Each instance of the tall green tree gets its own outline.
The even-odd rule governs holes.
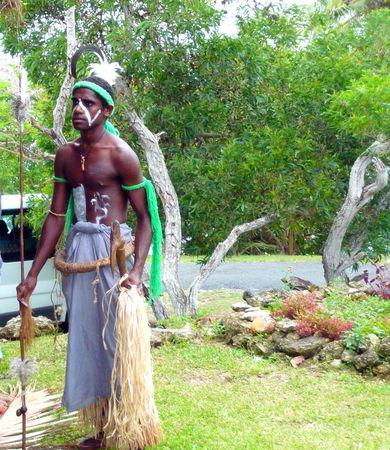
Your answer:
[[[252,220],[267,212],[278,212],[282,219],[264,231],[254,232],[247,241],[238,244],[236,251],[281,251],[289,253],[320,251],[329,227],[346,191],[349,169],[372,137],[368,133],[357,133],[345,125],[349,112],[337,99],[366,77],[376,74],[381,77],[388,69],[389,29],[389,10],[380,10],[367,15],[363,20],[340,26],[329,24],[324,16],[322,29],[314,28],[311,19],[299,8],[270,7],[240,13],[238,36],[222,36],[217,29],[222,14],[208,1],[185,2],[155,1],[115,1],[91,0],[80,3],[69,1],[43,1],[38,3],[26,0],[24,22],[16,29],[2,19],[0,29],[7,52],[23,54],[31,80],[46,88],[48,117],[64,74],[65,47],[63,15],[65,8],[77,3],[79,44],[93,43],[104,47],[112,60],[121,61],[125,79],[132,91],[131,105],[141,113],[148,127],[155,133],[164,132],[160,141],[175,185],[179,194],[184,222],[185,248],[187,252],[208,253],[238,223]],[[124,113],[129,104],[124,103],[118,107],[115,121],[123,136],[141,152],[124,118]],[[370,115],[377,114],[381,107],[372,102]],[[66,131],[68,139],[73,136],[70,126]],[[84,69],[91,60],[85,58]]]

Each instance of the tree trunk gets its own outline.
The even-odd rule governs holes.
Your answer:
[[[342,248],[343,239],[351,222],[361,208],[371,201],[375,194],[384,188],[388,182],[388,175],[387,168],[379,158],[375,157],[375,154],[388,151],[390,147],[390,141],[384,141],[378,140],[371,145],[362,155],[357,158],[351,170],[347,196],[331,227],[329,234],[324,247],[323,256],[323,263],[325,278],[328,283],[334,279],[340,277],[347,281],[346,270],[366,255],[361,250],[366,236],[363,232],[355,240],[348,254]],[[373,163],[376,173],[376,180],[371,184],[365,186],[365,173],[370,163]]]
[[[163,278],[165,288],[170,298],[175,314],[179,316],[189,314],[186,296],[180,284],[178,276],[178,271],[182,237],[181,228],[181,217],[177,195],[172,183],[166,166],[164,157],[159,145],[158,136],[152,133],[145,125],[141,119],[133,109],[129,108],[126,112],[130,124],[137,135],[141,145],[144,150],[148,165],[149,172],[162,203],[166,219],[165,224],[165,234],[164,255]],[[123,80],[119,80],[116,84],[118,93],[124,102],[129,96],[129,89],[125,84]]]

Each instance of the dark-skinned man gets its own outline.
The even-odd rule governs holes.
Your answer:
[[[45,221],[34,261],[26,279],[17,289],[19,301],[23,301],[30,296],[36,286],[38,274],[47,260],[52,254],[63,230],[69,199],[72,193],[77,221],[70,230],[66,244],[67,262],[82,262],[101,259],[109,255],[110,226],[115,219],[121,223],[121,233],[127,242],[131,237],[131,230],[125,223],[129,203],[135,212],[136,222],[133,265],[125,282],[125,286],[140,285],[142,273],[152,238],[151,222],[140,164],[136,155],[130,147],[116,135],[116,131],[107,120],[114,108],[114,95],[110,85],[99,77],[89,77],[75,84],[72,93],[72,121],[74,128],[80,132],[80,138],[63,146],[58,150],[55,160],[54,192],[50,211]],[[95,437],[101,439],[110,393],[110,379],[115,349],[114,322],[115,318],[115,303],[105,293],[116,283],[108,266],[94,272],[70,274],[63,277],[63,289],[68,308],[69,332],[66,377],[63,404],[68,411],[79,410],[79,416],[95,427]],[[91,439],[85,445],[95,445]]]

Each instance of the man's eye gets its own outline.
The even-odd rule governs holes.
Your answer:
[[[84,101],[85,106],[89,107],[93,105],[93,102],[89,101]]]

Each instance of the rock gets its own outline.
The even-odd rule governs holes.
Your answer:
[[[368,284],[359,282],[357,281],[350,281],[348,284],[349,288],[352,289],[354,290],[353,293],[361,292],[366,294],[371,295],[373,291],[371,287]],[[347,292],[349,292],[349,289],[348,290]]]
[[[390,379],[390,364],[382,364],[375,367],[373,367],[373,373],[377,376],[384,379]]]
[[[225,315],[226,317],[226,313],[211,313],[203,316],[198,319],[197,319],[196,323],[200,324],[204,326],[211,325],[217,321],[222,319]]]
[[[366,340],[367,338],[368,346],[371,348],[369,349],[373,349],[376,347],[380,345],[381,341],[379,337],[377,335],[373,334],[368,334]]]
[[[365,352],[369,349],[368,343],[367,343],[366,339],[359,341],[358,345],[356,350],[358,354],[361,354]]]
[[[343,362],[339,359],[333,359],[330,364],[331,367],[336,368],[336,369],[341,367],[342,363]]]
[[[263,311],[258,308],[256,308],[248,311],[240,315],[240,319],[252,322],[254,320],[258,317],[262,316],[263,315]],[[266,312],[268,312],[267,310]]]
[[[42,316],[33,317],[35,337],[37,337],[49,334],[53,334],[55,331],[55,327],[54,322],[46,317]],[[8,321],[6,325],[0,329],[0,338],[7,339],[18,339],[19,337],[20,328],[21,320],[20,316],[16,316]]]
[[[341,359],[343,363],[348,363],[352,362],[357,355],[357,353],[351,350],[347,350],[347,349],[343,351],[341,355]]]
[[[339,341],[331,341],[322,348],[318,355],[318,359],[321,361],[326,360],[331,360],[340,359],[344,349],[343,347],[343,343]]]
[[[296,327],[298,323],[298,321],[297,320],[293,320],[286,318],[284,318],[280,320],[277,320],[276,325],[276,330],[286,334],[288,333],[292,333],[296,332]]]
[[[266,290],[256,293],[253,291],[244,291],[243,295],[243,299],[250,305],[256,307],[266,308],[270,306],[276,302],[280,298],[284,299],[287,295],[288,292],[282,289],[275,288],[275,289]]]
[[[361,371],[368,368],[373,367],[378,364],[379,360],[379,357],[376,352],[372,350],[368,350],[362,354],[357,356],[353,359],[353,363],[355,367],[358,371]]]
[[[291,276],[287,277],[287,282],[290,289],[300,291],[308,290],[312,292],[319,289],[320,288],[316,285],[307,280],[294,276]]]
[[[187,339],[193,339],[198,337],[198,333],[190,328],[190,324],[186,324],[183,328],[179,329],[173,329],[151,328],[151,346],[156,347],[160,346],[165,342],[169,340],[180,339],[178,340]]]
[[[281,331],[287,333],[296,331],[296,327],[298,322],[296,320],[292,320],[287,318],[283,318],[282,320],[277,321],[276,326],[276,330]]]
[[[241,320],[239,315],[235,313],[231,313],[224,316],[221,320],[222,325],[224,326],[225,334],[224,334],[227,342],[231,342],[233,336],[240,334],[248,335],[252,335],[251,328],[251,323],[245,320]]]
[[[312,356],[320,350],[325,344],[329,342],[327,338],[311,336],[296,340],[290,340],[286,338],[280,340],[277,344],[277,348],[278,350],[291,356],[296,356],[301,355],[307,358]]]
[[[243,312],[249,309],[251,307],[247,303],[239,302],[231,305],[231,308],[236,312]]]
[[[248,350],[253,353],[260,356],[269,356],[274,353],[275,349],[275,348],[274,344],[270,340],[262,338],[256,339],[257,338],[253,338],[248,342],[247,346]]]
[[[383,357],[387,357],[390,356],[390,337],[387,337],[381,340],[378,346],[378,354]]]
[[[305,359],[305,357],[301,355],[299,356],[294,357],[290,360],[290,364],[295,368],[297,368]]]
[[[287,339],[292,340],[296,340],[301,339],[301,336],[296,332],[289,332],[291,333],[286,333],[288,334],[284,337]]]
[[[275,331],[272,335],[272,337],[271,338],[274,343],[278,343],[280,341],[285,338],[286,334],[280,331]]]
[[[231,344],[233,347],[246,348],[249,340],[250,340],[250,336],[249,335],[239,334],[234,336],[231,339]]]
[[[275,320],[268,311],[260,311],[263,313],[254,319],[251,329],[253,333],[262,333],[260,332],[268,333],[272,333],[275,329],[276,322]]]

